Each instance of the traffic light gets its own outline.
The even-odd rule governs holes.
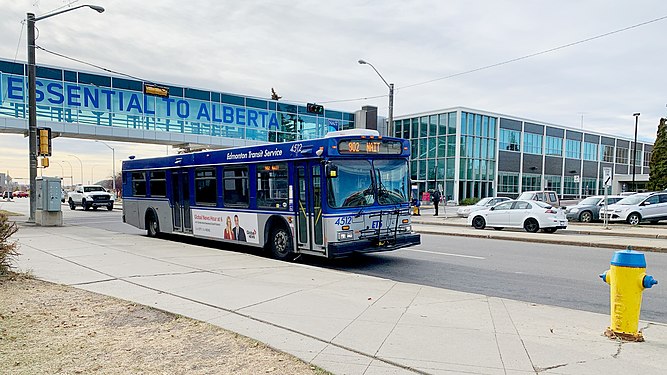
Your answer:
[[[37,148],[39,156],[51,156],[52,149],[51,144],[51,128],[37,128]]]
[[[310,113],[318,115],[324,115],[324,107],[321,105],[320,105],[313,103],[308,103],[307,106],[307,112]]]

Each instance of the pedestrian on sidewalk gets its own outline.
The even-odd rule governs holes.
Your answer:
[[[420,201],[418,197],[414,197],[412,201],[413,211],[413,215],[416,216],[420,216]]]
[[[438,209],[439,203],[442,197],[440,192],[438,189],[434,189],[436,190],[431,194],[431,199],[434,205],[435,212],[434,216],[438,216]]]

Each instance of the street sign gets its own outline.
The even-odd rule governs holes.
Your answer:
[[[575,175],[574,177],[574,181],[575,183],[579,183],[580,182],[580,178],[579,175]]]
[[[612,168],[610,167],[604,167],[603,170],[603,176],[604,186],[607,187],[611,187],[612,185]]]

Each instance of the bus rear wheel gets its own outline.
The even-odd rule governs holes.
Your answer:
[[[147,235],[154,238],[159,236],[160,233],[158,220],[157,219],[155,215],[151,210],[146,219],[146,223]]]
[[[273,228],[270,236],[268,245],[271,252],[272,257],[276,259],[288,261],[294,259],[295,255],[293,251],[293,246],[291,233],[286,229],[282,226],[278,226]]]

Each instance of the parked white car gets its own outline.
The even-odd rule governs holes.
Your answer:
[[[466,206],[460,207],[457,211],[457,215],[460,217],[468,217],[471,213],[486,209],[495,205],[501,202],[510,200],[509,198],[503,197],[488,197],[482,199],[473,205]]]
[[[607,210],[601,209],[600,214],[601,218],[606,216],[610,222],[626,222],[632,225],[637,225],[642,221],[648,221],[652,223],[656,223],[661,220],[667,220],[667,192],[662,192],[653,193],[639,193],[628,196],[622,199],[614,204],[607,207]]]
[[[470,215],[467,223],[477,229],[483,229],[488,226],[498,230],[505,228],[522,228],[528,232],[536,232],[541,229],[545,232],[549,233],[553,233],[558,229],[567,229],[568,221],[563,211],[544,202],[520,200],[505,201],[485,210],[478,211]]]

